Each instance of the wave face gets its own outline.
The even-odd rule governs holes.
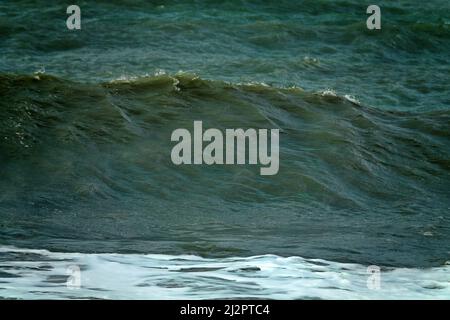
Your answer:
[[[38,246],[56,251],[191,254],[211,257],[250,256],[271,253],[283,256],[319,257],[328,260],[392,266],[425,267],[442,265],[448,258],[450,179],[449,111],[412,112],[386,111],[360,105],[354,99],[341,97],[329,91],[312,93],[296,88],[278,88],[260,84],[237,84],[205,80],[189,74],[165,75],[92,84],[73,82],[50,76],[39,74],[30,76],[4,75],[0,77],[1,108],[0,145],[1,242],[23,247]],[[202,119],[205,128],[280,128],[280,172],[274,176],[259,176],[259,166],[240,165],[230,166],[174,166],[170,159],[172,131],[177,128],[192,128],[193,120]]]
[[[9,259],[6,263],[2,257],[2,284],[0,288],[0,298],[47,299],[223,299],[227,298],[244,299],[447,299],[450,294],[450,284],[448,280],[450,266],[421,270],[417,269],[393,268],[380,271],[379,286],[368,285],[368,275],[366,267],[358,264],[339,263],[316,259],[305,259],[298,257],[282,257],[271,255],[209,259],[186,255],[175,256],[165,255],[56,253],[43,250],[31,250],[8,247],[0,247],[0,253]],[[79,286],[74,285],[78,282],[69,279],[75,275],[79,281]],[[79,269],[81,272],[79,277],[72,272]]]

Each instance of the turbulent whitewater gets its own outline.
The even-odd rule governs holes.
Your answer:
[[[449,265],[429,269],[387,268],[380,273],[380,286],[375,290],[368,286],[368,274],[365,266],[347,263],[339,263],[318,259],[304,259],[300,257],[282,257],[271,255],[209,259],[188,255],[175,256],[158,254],[139,255],[135,254],[99,254],[57,253],[44,250],[29,250],[10,247],[0,247],[0,252],[5,257],[1,259],[2,266],[0,296],[11,298],[54,299],[62,298],[83,299],[216,299],[232,298],[265,299],[445,299],[450,295]],[[82,270],[79,287],[67,285],[69,277],[72,273],[70,268],[75,265]]]

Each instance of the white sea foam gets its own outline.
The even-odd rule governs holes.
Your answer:
[[[311,298],[330,299],[450,299],[450,265],[427,269],[413,269],[399,268],[382,271],[380,275],[380,288],[376,290],[367,288],[367,266],[296,257],[282,257],[271,255],[209,259],[189,255],[137,254],[103,254],[59,253],[42,250],[32,250],[9,247],[0,247],[0,297],[7,298],[46,299],[89,298],[112,299],[205,299],[230,298],[307,299]],[[80,288],[74,288],[66,285],[67,278],[74,266],[81,269]]]
[[[336,97],[338,96],[336,92],[332,89],[326,89],[318,93],[322,96],[327,97]]]
[[[357,105],[360,105],[361,104],[359,100],[354,96],[350,95],[344,95],[344,98],[349,101]]]

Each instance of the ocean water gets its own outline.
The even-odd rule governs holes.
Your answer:
[[[307,299],[450,298],[450,80],[450,3],[446,1],[380,1],[383,29],[374,31],[366,29],[367,4],[360,1],[76,1],[81,9],[81,30],[66,29],[67,3],[60,1],[0,1],[0,298],[170,298],[244,298]],[[276,176],[260,176],[258,166],[173,165],[170,158],[172,130],[192,127],[195,120],[202,120],[204,128],[267,128],[280,130],[280,169]],[[71,290],[65,285],[68,265],[81,266],[81,289]],[[381,289],[368,289],[368,265],[380,266]]]

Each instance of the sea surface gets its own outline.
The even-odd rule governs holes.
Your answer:
[[[75,1],[81,9],[81,30],[67,30],[67,1],[1,0],[0,5],[0,298],[202,299],[207,298],[341,299],[450,299],[450,2],[412,0],[367,2],[355,0],[265,1]],[[280,167],[277,176],[261,176],[256,165],[174,165],[171,161],[171,132],[180,127],[192,131],[195,119],[203,121],[203,128],[263,128],[280,130]],[[372,3],[381,6],[381,30],[366,29],[366,8]],[[69,288],[66,283],[73,265],[81,269],[81,288]],[[370,288],[368,266],[380,267],[380,288]]]

